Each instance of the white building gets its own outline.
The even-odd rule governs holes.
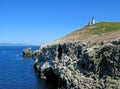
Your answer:
[[[88,24],[88,25],[92,25],[95,24],[95,19],[93,15],[91,22],[90,20]]]
[[[95,24],[95,20],[93,15],[92,19],[91,24]]]

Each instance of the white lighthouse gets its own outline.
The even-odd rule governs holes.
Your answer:
[[[91,25],[94,24],[95,24],[95,20],[94,15],[92,18]]]
[[[95,20],[94,15],[91,20],[92,21],[89,21],[88,25],[92,25],[95,24]]]

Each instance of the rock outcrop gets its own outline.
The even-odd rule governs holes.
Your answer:
[[[23,57],[32,57],[32,49],[30,48],[25,48],[27,49],[23,49]]]
[[[32,54],[32,58],[36,59],[39,54],[39,50],[35,50]]]
[[[36,52],[37,58],[35,63],[34,66],[36,73],[40,76],[45,76],[47,80],[54,84],[55,87],[56,85],[56,88],[63,89],[120,89],[120,39],[118,40],[117,40],[109,42],[103,42],[89,43],[91,42],[85,43],[82,42],[72,43],[57,44],[51,45],[44,45],[40,47],[39,51]]]

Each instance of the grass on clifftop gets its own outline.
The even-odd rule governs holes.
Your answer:
[[[86,42],[90,42],[105,41],[109,41],[120,38],[120,22],[99,22],[101,23],[97,23],[93,25],[88,25],[71,33],[61,38],[56,40],[54,43],[59,43],[74,42],[79,42],[77,41]]]
[[[109,32],[116,31],[120,31],[120,22],[100,22],[102,23],[98,23],[94,25],[91,26],[96,26],[92,29],[91,29],[93,34],[98,34],[99,35]]]

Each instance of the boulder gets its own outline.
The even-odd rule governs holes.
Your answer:
[[[23,50],[22,54],[23,52],[23,57],[32,57],[32,49],[31,48],[30,48],[23,49]]]

